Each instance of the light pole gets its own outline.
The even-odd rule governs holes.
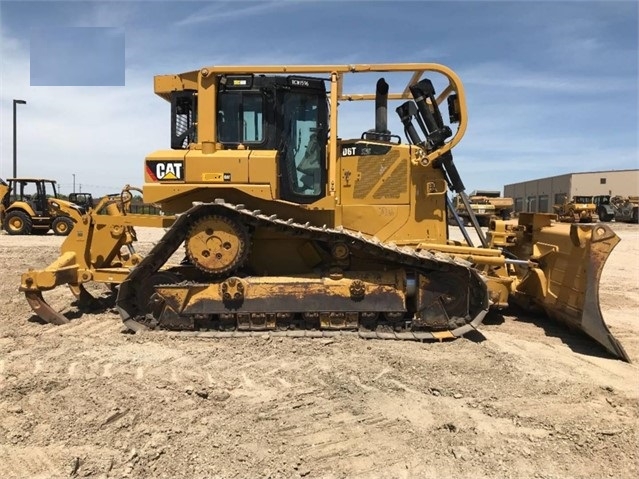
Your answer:
[[[13,99],[13,178],[17,177],[17,123],[16,119],[17,115],[17,107],[16,109],[17,104],[26,104],[26,101],[23,100]]]
[[[74,174],[72,174],[73,178],[73,193],[75,193],[75,179],[76,175]]]

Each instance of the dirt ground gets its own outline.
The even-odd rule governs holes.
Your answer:
[[[18,289],[20,273],[31,267],[40,269],[57,257],[61,238],[49,235],[25,237],[0,236],[0,294],[4,301],[0,309],[0,477],[240,477],[403,478],[424,477],[557,478],[638,477],[639,321],[639,226],[612,224],[622,240],[605,266],[600,293],[603,315],[614,334],[621,340],[635,364],[614,360],[588,340],[542,318],[491,315],[475,336],[450,342],[427,343],[368,341],[351,338],[324,339],[256,338],[217,340],[174,338],[162,333],[126,334],[116,311],[80,315],[71,304],[71,293],[61,289],[47,294],[50,303],[75,319],[65,327],[39,323]],[[158,231],[140,229],[140,250],[149,249]]]

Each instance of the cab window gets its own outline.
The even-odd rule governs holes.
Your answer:
[[[263,100],[262,95],[256,92],[222,92],[218,98],[218,116],[217,120],[218,134],[218,141],[222,143],[240,144],[261,144],[264,140],[264,129]]]

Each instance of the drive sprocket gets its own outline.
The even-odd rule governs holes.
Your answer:
[[[190,229],[185,242],[187,257],[194,266],[205,273],[217,275],[225,274],[235,270],[244,263],[248,256],[249,233],[244,225],[228,217],[220,215],[209,215],[196,220]]]

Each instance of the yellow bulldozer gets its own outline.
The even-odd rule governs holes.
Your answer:
[[[592,196],[577,195],[568,200],[567,195],[563,195],[563,203],[553,205],[553,209],[557,216],[559,221],[564,222],[571,223],[575,222],[580,223],[590,223],[599,221],[599,217],[597,213],[597,206],[594,202]]]
[[[629,359],[603,321],[598,301],[599,278],[607,256],[620,239],[605,225],[558,224],[550,214],[521,214],[517,220],[492,220],[487,236],[471,214],[476,241],[458,217],[461,241],[452,240],[447,222],[448,211],[454,210],[448,191],[459,194],[462,202],[470,202],[452,156],[468,125],[465,94],[460,78],[447,66],[431,63],[406,64],[211,66],[184,73],[155,76],[154,92],[171,105],[171,148],[153,152],[144,159],[143,202],[161,205],[163,215],[130,214],[131,187],[84,214],[61,201],[58,208],[72,216],[77,225],[61,247],[61,256],[45,269],[23,273],[20,287],[36,314],[50,323],[65,323],[69,319],[46,303],[42,292],[67,284],[78,298],[92,300],[84,287],[88,282],[111,283],[118,294],[114,301],[125,325],[132,331],[154,329],[180,331],[185,334],[219,337],[257,334],[316,337],[350,334],[366,338],[417,340],[457,338],[477,328],[490,308],[501,309],[512,303],[541,312],[591,336],[615,356]],[[351,102],[371,102],[371,127],[346,139],[339,134],[340,115]],[[166,228],[161,240],[144,257],[134,251],[136,226]],[[388,102],[393,102],[406,140],[388,129]],[[345,79],[357,75],[360,84],[374,76],[365,92],[346,92]]]
[[[505,220],[510,218],[513,211],[514,201],[512,198],[502,197],[499,191],[481,190],[474,190],[468,197],[473,214],[481,227],[488,227],[492,219],[501,219]],[[458,216],[470,225],[470,215],[467,211],[462,197],[458,193],[453,200],[453,206]],[[450,211],[449,218],[455,225],[455,219]]]

